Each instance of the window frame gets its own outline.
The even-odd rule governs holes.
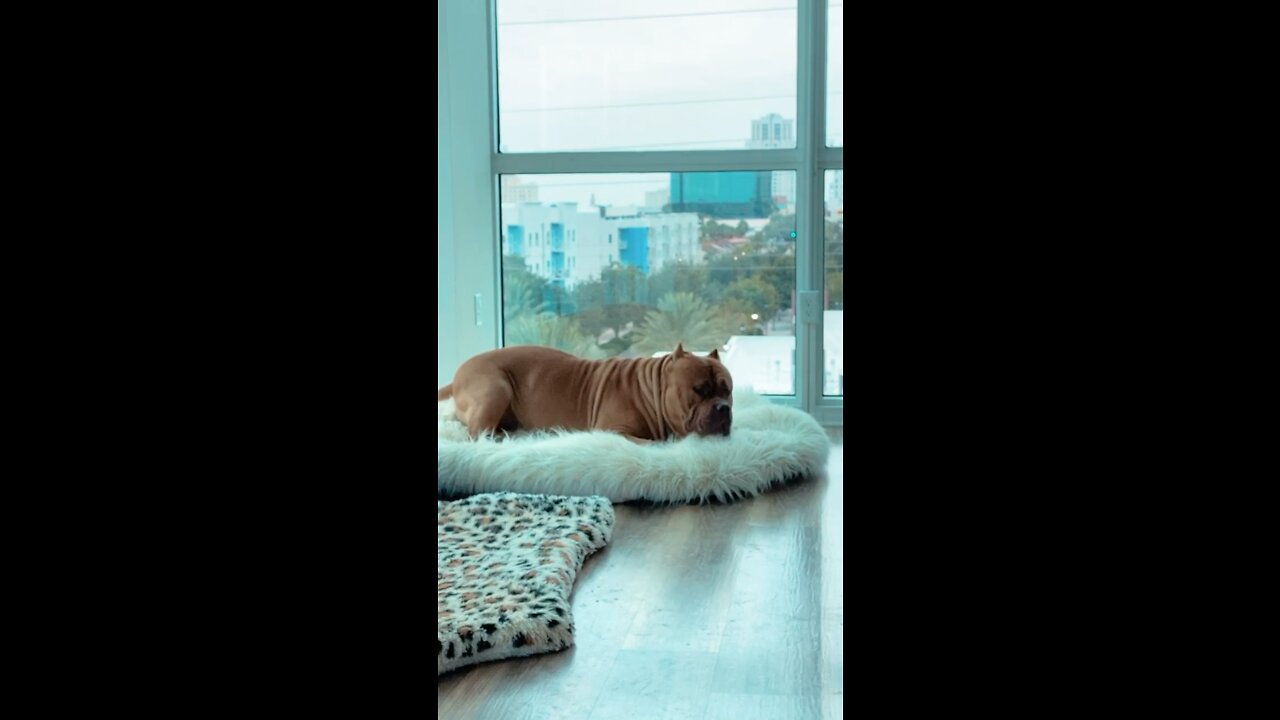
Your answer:
[[[843,147],[826,147],[826,97],[828,0],[797,0],[797,92],[794,148],[522,153],[498,153],[497,0],[444,0],[439,11],[438,39],[451,55],[447,68],[441,67],[441,78],[447,76],[448,88],[439,88],[440,99],[455,106],[439,133],[453,133],[468,128],[487,128],[487,158],[479,154],[475,137],[460,147],[451,146],[451,189],[440,188],[442,205],[449,202],[456,217],[484,217],[485,233],[455,232],[438,240],[453,245],[454,256],[493,266],[478,274],[451,273],[448,278],[457,307],[472,307],[469,298],[475,295],[475,326],[488,328],[476,334],[467,322],[455,321],[462,341],[449,359],[441,349],[441,364],[501,345],[502,324],[499,185],[501,175],[608,173],[756,171],[794,171],[797,179],[796,218],[796,304],[805,291],[821,297],[824,280],[825,171],[843,169]],[[820,301],[817,322],[802,321],[797,306],[795,396],[766,396],[772,403],[804,409],[825,425],[843,425],[843,396],[823,396],[823,337]],[[483,69],[487,91],[481,103],[464,97]],[[483,179],[485,191],[463,199],[458,187],[475,187]]]

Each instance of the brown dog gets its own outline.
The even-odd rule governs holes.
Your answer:
[[[472,438],[488,432],[554,428],[607,430],[621,433],[635,440],[662,440],[690,435],[729,435],[732,416],[732,378],[714,349],[707,357],[697,357],[679,345],[672,354],[659,358],[584,360],[552,348],[531,346],[506,347],[474,356],[461,365],[451,383],[438,391],[438,400],[454,397],[456,415],[467,427]]]

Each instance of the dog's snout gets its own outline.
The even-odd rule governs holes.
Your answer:
[[[729,435],[732,421],[732,417],[731,404],[724,401],[716,401],[713,406],[709,417],[708,428],[709,434]]]

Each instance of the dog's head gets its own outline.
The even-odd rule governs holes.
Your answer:
[[[706,436],[729,436],[732,417],[732,377],[719,358],[718,351],[713,349],[707,357],[700,357],[684,350],[681,343],[668,358],[665,373],[663,404],[667,422],[675,435],[681,437],[691,434]]]

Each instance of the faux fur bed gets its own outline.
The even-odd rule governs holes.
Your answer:
[[[729,437],[687,437],[677,441],[639,445],[617,434],[602,432],[542,432],[518,434],[512,438],[469,440],[465,427],[454,417],[452,399],[439,403],[438,464],[438,494],[449,498],[475,493],[506,491],[582,496],[599,495],[616,502],[643,500],[658,502],[703,502],[711,499],[728,500],[758,494],[775,484],[818,473],[824,468],[830,448],[825,430],[809,415],[799,410],[774,405],[751,392],[735,392],[732,430]]]
[[[457,668],[487,661],[562,650],[573,643],[573,625],[569,600],[576,574],[587,556],[607,544],[615,521],[611,504],[602,497],[561,497],[498,493],[478,495],[452,502],[438,502],[438,675]]]

